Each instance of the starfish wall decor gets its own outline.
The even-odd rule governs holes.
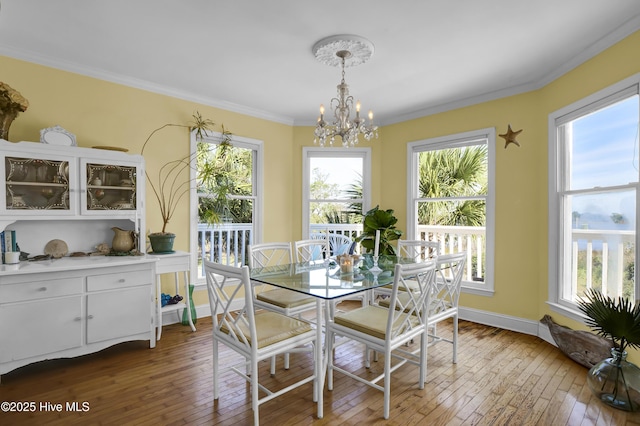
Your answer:
[[[521,129],[517,131],[513,131],[509,123],[507,132],[504,134],[500,134],[498,135],[504,139],[505,139],[505,150],[509,144],[513,143],[519,147],[520,147],[520,145],[516,138],[522,131],[522,129]]]

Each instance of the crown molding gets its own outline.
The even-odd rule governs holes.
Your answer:
[[[294,123],[292,118],[245,106],[226,101],[211,98],[161,85],[124,75],[112,73],[47,56],[35,54],[31,52],[0,45],[0,54],[9,57],[41,65],[122,85],[150,92],[168,96],[249,116],[292,126]]]

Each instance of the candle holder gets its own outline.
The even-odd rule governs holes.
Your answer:
[[[375,274],[382,272],[382,270],[378,265],[378,260],[379,256],[375,256],[374,254],[373,259],[373,267],[369,269],[369,271]]]

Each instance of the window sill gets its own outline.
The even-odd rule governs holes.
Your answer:
[[[565,306],[553,302],[547,301],[547,305],[551,308],[551,310],[560,314],[568,318],[581,323],[584,323],[585,316],[582,312],[576,309],[572,309]]]

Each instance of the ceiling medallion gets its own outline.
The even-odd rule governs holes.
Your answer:
[[[337,35],[322,39],[315,44],[312,50],[314,55],[319,62],[335,67],[340,66],[342,70],[342,81],[337,87],[337,97],[331,99],[330,105],[334,113],[334,122],[329,126],[324,119],[324,105],[320,104],[320,114],[314,134],[315,138],[314,143],[324,146],[327,141],[332,146],[336,136],[340,136],[344,147],[355,146],[359,141],[359,133],[368,141],[378,136],[377,127],[372,124],[373,112],[369,110],[369,125],[366,119],[360,117],[360,100],[355,103],[355,118],[351,121],[350,116],[353,109],[353,96],[349,95],[349,88],[345,81],[345,68],[362,64],[370,59],[374,51],[374,46],[370,41],[361,37],[352,35]]]

